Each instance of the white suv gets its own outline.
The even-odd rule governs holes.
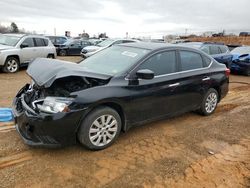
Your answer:
[[[0,34],[0,66],[4,72],[14,73],[18,71],[20,66],[24,66],[36,58],[39,57],[56,58],[56,50],[54,46],[48,38],[41,36],[34,35],[16,34]]]

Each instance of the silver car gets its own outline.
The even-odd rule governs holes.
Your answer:
[[[102,50],[114,45],[119,44],[125,43],[138,42],[137,40],[129,39],[107,39],[103,41],[94,46],[90,46],[84,47],[81,51],[81,56],[84,58],[86,58]]]
[[[20,66],[26,66],[33,60],[38,57],[56,58],[56,50],[54,46],[48,38],[41,36],[34,35],[18,34],[0,34],[0,66],[4,72],[13,73],[17,72],[19,70]]]

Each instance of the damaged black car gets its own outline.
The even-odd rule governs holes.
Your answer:
[[[225,65],[221,64],[201,51],[185,47],[155,43],[129,43],[114,46],[104,50],[78,64],[59,60],[37,59],[29,65],[27,73],[31,78],[31,83],[25,85],[17,94],[13,102],[13,110],[17,130],[27,145],[54,147],[70,145],[79,142],[84,146],[90,149],[97,150],[103,149],[111,145],[117,138],[121,131],[126,131],[133,126],[195,110],[204,115],[211,115],[215,110],[218,103],[228,92],[229,71]]]

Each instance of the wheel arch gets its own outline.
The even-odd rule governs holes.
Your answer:
[[[211,88],[216,90],[218,94],[218,102],[220,102],[221,98],[221,90],[220,86],[213,86],[215,87],[211,87]]]
[[[88,116],[92,111],[98,108],[105,107],[109,107],[113,109],[119,114],[120,118],[121,118],[122,124],[121,130],[124,132],[127,130],[126,121],[126,116],[124,112],[124,110],[120,104],[116,102],[102,102],[104,103],[100,103],[92,107],[91,108],[84,117],[80,120],[77,130],[79,129],[80,125],[84,118]]]
[[[20,59],[19,55],[7,55],[5,61],[5,63],[7,59],[11,57],[13,57],[17,59],[20,66]]]

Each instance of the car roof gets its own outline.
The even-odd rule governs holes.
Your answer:
[[[22,38],[23,37],[33,37],[44,38],[48,38],[42,35],[27,34],[16,34],[12,33],[14,34],[10,33],[6,33],[8,34],[4,34],[4,35],[16,37]]]
[[[8,33],[4,34],[4,35],[16,37],[20,37],[20,38],[25,36],[27,34],[18,34],[14,33],[16,34],[12,33]]]
[[[174,47],[178,45],[175,45],[167,43],[163,43],[147,42],[135,42],[133,43],[129,43],[119,44],[119,46],[123,46],[130,47],[139,48],[151,50],[155,50],[168,47]]]

